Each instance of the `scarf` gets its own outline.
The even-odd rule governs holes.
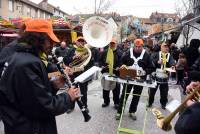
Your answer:
[[[165,70],[167,61],[167,53],[161,53],[163,65],[163,70]]]
[[[84,47],[80,47],[74,46],[76,50],[75,49],[76,54],[78,54],[83,55],[87,53],[87,49]]]
[[[114,59],[113,50],[110,48],[108,48],[107,56],[106,59],[106,63],[108,63],[109,67],[109,74],[112,75],[113,73],[113,69]]]
[[[45,53],[40,51],[39,54],[39,56],[47,68],[48,63],[47,59],[47,55]]]

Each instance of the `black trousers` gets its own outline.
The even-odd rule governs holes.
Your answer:
[[[113,100],[114,104],[119,104],[119,100],[120,90],[120,84],[118,83],[116,83],[116,86],[114,90],[112,90],[113,96]],[[105,104],[109,104],[110,102],[110,91],[104,90],[103,88],[103,96],[104,102]]]
[[[176,70],[177,74],[177,84],[181,84],[182,80],[183,82],[184,76],[184,70]]]
[[[81,100],[86,107],[87,108],[88,107],[87,102],[87,96],[88,86],[88,82],[83,82],[85,83],[79,83],[79,85],[80,91],[83,96],[82,95]]]
[[[160,101],[161,105],[166,106],[166,105],[168,101],[168,89],[169,91],[168,83],[164,83],[160,84],[158,83],[156,87],[157,88],[150,88],[149,91],[149,105],[152,105],[154,101],[154,97],[156,92],[159,86],[160,92]]]
[[[131,103],[129,109],[129,113],[133,113],[137,111],[138,101],[139,103],[140,96],[133,95]],[[134,88],[132,92],[134,94],[141,95],[143,88],[142,86],[137,86],[133,85],[135,86],[131,85],[127,85],[127,91],[126,93],[130,93],[132,89],[133,88]],[[124,98],[125,96],[125,92],[126,84],[124,84],[122,94],[120,98],[119,108],[118,109],[117,113],[120,113],[121,115],[122,111]],[[127,94],[126,94],[125,103],[126,106],[126,102],[127,100],[129,95]]]

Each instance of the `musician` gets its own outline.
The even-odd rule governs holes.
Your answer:
[[[168,44],[166,44],[165,42],[161,44],[161,51],[158,51],[160,52],[154,54],[153,56],[152,54],[152,59],[155,66],[157,68],[164,70],[167,68],[172,67],[175,65],[175,62],[173,58],[170,54],[169,52],[169,48]],[[154,101],[154,97],[158,87],[159,85],[160,93],[160,102],[163,110],[164,108],[165,110],[166,105],[168,101],[168,94],[169,86],[168,88],[168,83],[166,80],[165,84],[163,81],[163,83],[159,83],[158,81],[157,86],[156,88],[150,88],[149,93],[149,99],[147,107],[151,107]]]
[[[120,59],[122,54],[117,47],[117,43],[115,38],[113,38],[111,42],[109,44],[109,48],[103,52],[103,53],[100,59],[100,65],[102,68],[102,73],[109,73],[109,75],[119,75],[116,73],[118,73],[117,69],[119,68]],[[111,86],[112,85],[114,89],[108,89],[103,89],[103,94],[104,104],[103,102],[102,107],[107,107],[110,103],[110,97],[109,99],[110,90],[112,90],[113,95],[114,107],[116,109],[118,108],[119,104],[120,85],[119,83],[114,82],[110,82],[106,81],[110,84],[111,84],[109,87],[111,88]],[[105,84],[104,82],[103,84]],[[105,83],[105,80],[104,81]]]
[[[70,55],[66,55],[63,60],[65,64],[67,69],[71,71],[68,71],[71,73],[70,77],[73,83],[74,78],[75,78],[94,65],[94,62],[92,58],[90,60],[88,64],[83,69],[85,70],[78,70],[74,71],[73,68],[74,67],[69,64],[74,62],[73,61],[78,59],[79,61],[83,56],[86,52],[87,54],[87,50],[85,46],[86,42],[84,38],[81,36],[80,35],[77,39],[73,49],[73,53],[70,53]],[[86,107],[86,111],[89,112],[88,106],[87,103],[87,96],[88,86],[88,82],[91,80],[86,80],[85,82],[81,83],[79,83],[79,87],[82,95],[81,100],[85,106]],[[67,112],[70,112],[74,110],[72,109],[70,109],[72,110]]]
[[[135,40],[134,41],[134,47],[132,48],[130,48],[130,50],[123,54],[122,58],[121,59],[121,64],[124,64],[120,67],[122,68],[126,67],[126,66],[134,68],[136,70],[142,69],[143,72],[146,72],[146,74],[150,74],[153,69],[153,65],[151,61],[151,57],[149,55],[145,50],[143,47],[144,44],[142,39],[137,39]],[[129,116],[134,120],[136,120],[136,117],[135,112],[137,111],[137,107],[140,97],[141,96],[137,96],[133,95],[132,100],[129,109]],[[124,85],[123,88],[122,94],[120,98],[120,102],[116,117],[116,121],[120,119],[120,115],[122,112],[123,102],[125,95],[126,85]],[[136,94],[141,95],[143,87],[130,84],[128,84],[127,87],[127,93],[130,93],[132,89],[133,88],[134,88],[132,92],[133,94]],[[126,100],[125,100],[126,102],[129,95],[126,95]]]
[[[200,103],[198,102],[194,102],[193,100],[189,100],[188,102],[187,100],[186,108],[180,115],[175,125],[175,130],[176,134],[195,134],[199,133],[200,121]],[[190,76],[191,82],[186,88],[188,93],[190,92],[197,87],[200,83],[200,72],[198,71],[194,71]]]
[[[4,124],[4,128],[5,134],[29,134],[33,133],[42,134],[57,134],[57,132],[55,116],[59,115],[65,112],[71,105],[79,96],[79,90],[73,87],[68,90],[60,94],[56,95],[52,93],[53,87],[52,88],[48,78],[47,69],[46,67],[48,63],[44,58],[51,50],[54,42],[59,42],[59,41],[53,32],[52,25],[49,21],[41,19],[35,19],[29,21],[25,23],[25,33],[18,40],[17,44],[17,48],[13,55],[7,60],[8,66],[4,68],[0,82],[0,110],[2,118]]]

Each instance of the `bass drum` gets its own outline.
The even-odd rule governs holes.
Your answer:
[[[109,90],[114,90],[116,86],[116,82],[114,81],[109,81],[105,79],[105,76],[110,75],[107,73],[103,73],[105,74],[102,74],[101,84],[104,90],[111,91]]]

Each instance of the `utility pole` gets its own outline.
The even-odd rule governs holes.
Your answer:
[[[96,0],[95,1],[95,10],[94,14],[96,14]]]

